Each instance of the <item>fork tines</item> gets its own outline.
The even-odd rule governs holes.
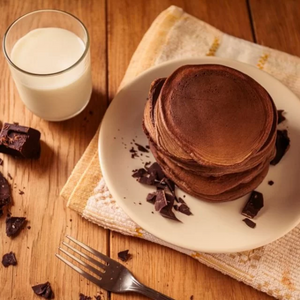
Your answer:
[[[99,285],[102,278],[101,274],[105,272],[108,265],[110,261],[110,258],[103,254],[78,241],[70,236],[66,236],[68,239],[94,255],[98,257],[106,263],[106,265],[98,261],[73,247],[69,244],[64,242],[62,244],[69,250],[73,251],[90,262],[102,269],[102,272],[94,267],[75,256],[63,248],[60,247],[59,250],[68,256],[72,259],[88,269],[95,274],[98,278],[94,277],[71,262],[65,258],[58,254],[55,254],[56,256],[70,267],[89,280],[98,285]]]

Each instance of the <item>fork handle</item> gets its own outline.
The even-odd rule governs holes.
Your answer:
[[[176,300],[172,298],[171,298],[156,291],[144,285],[136,280],[134,280],[134,281],[131,287],[130,286],[130,291],[132,291],[141,294],[150,298],[150,299],[157,300]]]

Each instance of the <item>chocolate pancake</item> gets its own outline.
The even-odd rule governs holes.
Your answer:
[[[158,144],[164,148],[168,148],[171,153],[180,152],[178,157],[182,157],[182,149],[188,154],[186,158],[191,157],[202,165],[230,166],[241,163],[255,153],[268,140],[274,119],[272,100],[269,95],[258,83],[248,76],[236,70],[220,65],[198,65],[196,66],[184,66],[178,69],[165,81],[156,105],[156,127],[160,137]],[[180,146],[179,152],[176,145]]]

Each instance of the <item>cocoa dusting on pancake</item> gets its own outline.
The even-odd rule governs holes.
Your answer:
[[[35,294],[42,297],[42,298],[49,299],[54,299],[54,294],[52,290],[51,286],[49,282],[45,282],[47,283],[40,284],[33,286],[32,287],[33,290]]]
[[[124,262],[126,262],[131,258],[131,254],[129,254],[129,250],[126,250],[118,252],[118,258]]]
[[[277,165],[281,160],[285,154],[288,150],[290,146],[290,139],[289,139],[287,130],[277,130],[276,147],[276,155],[274,158],[270,163],[272,165]]]
[[[243,223],[244,221],[246,225],[251,228],[255,228],[256,227],[256,223],[249,219],[245,218],[244,220],[243,218]]]
[[[15,266],[17,265],[17,261],[14,253],[12,252],[8,253],[3,255],[2,262],[3,266],[7,268],[8,266],[13,265],[11,266]]]
[[[264,205],[264,203],[263,194],[259,192],[255,191],[253,191],[250,196],[250,197],[242,211],[242,215],[246,216],[247,218],[251,218],[251,219],[255,217]]]

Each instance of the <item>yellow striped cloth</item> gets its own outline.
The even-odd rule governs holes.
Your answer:
[[[212,254],[200,253],[176,247],[158,239],[141,228],[131,220],[127,216],[117,204],[108,190],[102,177],[98,156],[98,132],[97,132],[60,194],[68,200],[68,206],[87,219],[103,227],[128,235],[135,236],[170,247],[191,256],[199,261],[255,288],[265,292],[279,299],[300,300],[300,230],[299,226],[282,238],[266,246],[253,250],[240,253],[222,254]],[[233,59],[253,65],[269,73],[291,89],[296,94],[300,97],[300,59],[282,52],[245,41],[225,34],[211,26],[191,16],[178,7],[171,6],[157,17],[143,38],[132,58],[129,66],[120,87],[148,68],[166,61],[186,57],[215,56]]]

